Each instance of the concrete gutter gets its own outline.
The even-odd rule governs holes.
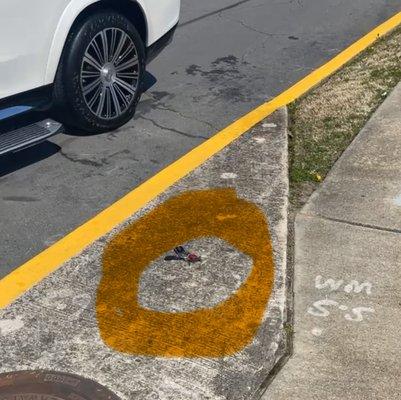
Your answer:
[[[30,369],[49,369],[81,375],[99,382],[126,400],[139,399],[250,399],[259,397],[265,381],[276,364],[286,353],[287,290],[286,278],[287,216],[288,183],[287,168],[287,112],[281,109],[212,158],[112,232],[94,243],[0,313],[0,372]],[[164,257],[176,244],[183,244],[202,257],[202,262],[191,264],[181,261],[165,261]],[[233,231],[237,230],[241,235],[231,235],[220,229],[223,224]],[[208,226],[207,219],[215,213],[216,220]],[[228,194],[228,199],[222,198],[221,193]],[[211,233],[221,233],[220,238]]]
[[[401,83],[385,101],[336,164],[319,190],[315,192],[295,221],[295,316],[294,355],[273,382],[263,398],[271,400],[352,399],[395,399],[400,397],[401,353],[399,334],[399,321],[401,317],[401,277],[400,273],[401,249]]]

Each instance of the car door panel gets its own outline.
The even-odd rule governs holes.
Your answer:
[[[41,86],[43,86],[49,51],[54,33],[61,15],[69,0],[0,0],[0,99]]]

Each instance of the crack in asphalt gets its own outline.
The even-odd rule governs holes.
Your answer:
[[[183,118],[185,119],[194,120],[198,122],[206,125],[210,128],[214,130],[217,130],[217,128],[215,127],[210,123],[206,121],[200,119],[194,118],[196,117],[186,115],[181,112],[168,107],[164,104],[161,105],[163,106],[155,106],[155,108],[160,110],[169,111],[177,114]]]
[[[260,43],[256,43],[252,48],[247,50],[241,57],[241,63],[247,63],[246,59],[250,55],[255,51],[261,47],[263,49],[267,41],[273,37],[279,38],[283,38],[287,37],[289,39],[300,39],[292,34],[284,33],[271,33],[259,30],[249,25],[242,20],[233,19],[226,16],[219,12],[218,17],[224,20],[239,24],[243,27],[248,30],[265,36],[265,39]]]
[[[170,107],[164,102],[160,100],[159,101],[155,103],[154,108],[156,109],[173,112],[185,119],[194,120],[198,122],[206,125],[210,128],[214,130],[217,130],[217,128],[207,121],[202,120],[185,114],[180,111],[174,109]],[[151,95],[153,97],[152,92]]]
[[[99,167],[103,165],[103,164],[104,163],[93,160],[87,158],[83,158],[78,155],[70,154],[67,153],[61,149],[59,153],[59,154],[65,158],[69,161],[74,163],[78,163],[83,165]]]
[[[109,159],[116,156],[117,155],[122,154],[126,154],[130,153],[130,151],[126,149],[113,153],[106,157],[101,158],[100,161],[98,161],[88,158],[82,157],[82,155],[76,154],[71,153],[71,154],[68,153],[62,149],[59,152],[61,156],[62,156],[71,162],[89,166],[99,167],[110,164],[109,163]]]
[[[287,33],[272,33],[260,30],[249,25],[247,23],[240,19],[233,19],[223,15],[222,13],[219,13],[219,17],[226,20],[231,22],[238,23],[245,28],[249,30],[269,37],[269,38],[274,37],[289,37],[293,38],[296,36],[290,36],[293,34]],[[297,39],[299,39],[298,36]]]
[[[176,129],[167,127],[160,124],[153,120],[153,119],[142,116],[139,116],[137,117],[150,122],[153,124],[153,125],[163,130],[169,131],[172,132],[191,138],[195,138],[208,139],[208,137],[200,135],[193,135],[186,132],[181,131]]]
[[[36,202],[41,200],[41,199],[33,197],[25,196],[6,196],[2,198],[4,200],[2,201],[19,202]]]
[[[149,100],[153,101],[152,102],[148,109],[140,109],[136,116],[138,119],[150,113],[154,110],[167,111],[171,112],[179,116],[184,119],[191,120],[198,122],[207,126],[213,131],[217,131],[217,129],[214,125],[209,122],[184,113],[180,111],[173,109],[172,106],[167,105],[166,101],[161,101],[164,97],[168,98],[171,97],[175,97],[171,93],[165,92],[153,92],[149,92],[147,95],[149,98],[145,100],[145,102]]]
[[[178,28],[184,27],[191,24],[207,18],[211,16],[219,14],[232,9],[237,8],[242,5],[248,3],[253,0],[242,0],[233,4],[217,10],[213,11],[210,12],[198,17],[192,19],[179,25]],[[286,1],[275,3],[276,4],[292,4],[296,3],[300,6],[303,6],[302,0],[288,0],[290,1]],[[261,7],[266,5],[266,2],[259,4],[249,7],[247,8],[252,8]],[[244,8],[239,8],[239,10],[240,10]]]
[[[253,0],[242,0],[238,2],[220,9],[205,14],[183,23],[178,26],[178,28],[180,28],[188,25],[201,20],[220,13],[225,11],[231,9],[235,8],[245,3],[252,1]]]
[[[232,20],[226,17],[225,17],[226,19],[239,23],[239,24],[247,29],[257,33],[271,37],[276,37],[287,36],[287,34],[277,33],[271,33],[259,30],[245,23],[244,21],[240,20]]]

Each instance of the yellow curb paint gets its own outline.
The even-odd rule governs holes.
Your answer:
[[[4,308],[71,258],[79,253],[92,243],[136,212],[169,187],[192,171],[279,108],[288,104],[305,93],[337,70],[382,36],[388,33],[401,23],[401,11],[377,27],[322,66],[317,69],[276,97],[253,110],[217,133],[211,138],[192,150],[139,186],[119,200],[42,252],[16,269],[0,281],[0,308]]]

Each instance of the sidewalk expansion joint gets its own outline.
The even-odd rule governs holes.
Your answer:
[[[322,215],[315,214],[311,214],[300,212],[298,215],[299,217],[316,218],[333,222],[335,222],[358,227],[386,232],[401,234],[401,230],[399,229],[382,227],[375,225],[367,224],[351,221],[335,218],[322,216]]]

